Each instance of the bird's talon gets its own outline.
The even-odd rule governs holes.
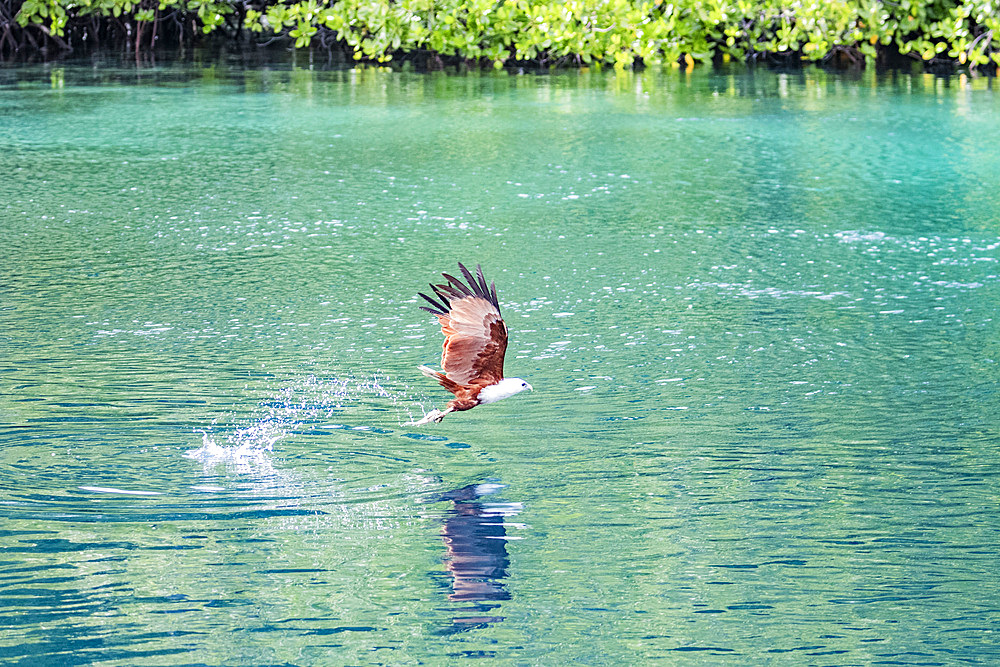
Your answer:
[[[434,409],[427,413],[425,416],[418,420],[409,422],[405,425],[414,426],[420,426],[425,425],[433,421],[435,423],[439,422],[443,419],[444,413],[436,409]]]

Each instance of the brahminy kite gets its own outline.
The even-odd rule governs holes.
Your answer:
[[[468,410],[478,405],[492,403],[532,388],[530,384],[519,378],[503,378],[503,363],[508,341],[507,326],[501,317],[495,284],[486,282],[478,264],[475,277],[464,265],[458,263],[466,282],[446,273],[442,274],[449,283],[430,286],[436,298],[419,293],[432,307],[420,306],[437,317],[445,337],[441,364],[444,372],[435,371],[426,366],[418,366],[419,370],[455,395],[444,411],[434,409],[412,425],[423,425],[432,421],[439,422],[450,412]]]

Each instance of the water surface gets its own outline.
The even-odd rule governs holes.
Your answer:
[[[997,382],[1000,214],[997,94],[989,79],[753,71],[454,75],[235,66],[221,63],[137,69],[75,64],[0,70],[0,550],[0,659],[11,664],[445,664],[483,656],[509,664],[950,664],[994,664],[1000,657]],[[441,335],[414,295],[457,261],[481,265],[497,287],[511,336],[506,372],[528,379],[536,390],[417,430],[404,423],[448,399],[415,369],[439,361]]]

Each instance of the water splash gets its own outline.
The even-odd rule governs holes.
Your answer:
[[[195,450],[189,450],[183,454],[184,457],[200,461],[208,467],[218,464],[232,465],[238,473],[245,474],[255,471],[269,471],[274,469],[270,457],[274,444],[287,434],[270,432],[268,424],[261,424],[244,429],[238,429],[226,438],[228,445],[220,445],[211,433],[202,431],[202,446]]]
[[[374,374],[366,377],[337,377],[324,379],[313,375],[281,388],[271,396],[259,402],[248,424],[234,424],[220,433],[216,431],[216,425],[223,418],[216,418],[209,429],[196,431],[202,434],[202,447],[184,452],[184,457],[200,461],[208,466],[219,464],[232,465],[238,473],[258,472],[272,470],[271,458],[276,445],[290,436],[313,429],[340,429],[384,431],[371,424],[349,424],[350,413],[355,411],[370,419],[374,408],[383,409],[389,404],[401,415],[413,409],[406,405],[409,401],[405,390],[392,389],[389,377]]]

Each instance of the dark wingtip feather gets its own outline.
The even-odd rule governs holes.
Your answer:
[[[442,275],[447,279],[454,289],[462,293],[467,296],[473,296],[474,292],[460,280],[449,274],[443,273]]]
[[[478,283],[477,283],[482,290],[484,295],[488,295],[489,293],[488,287],[482,272],[481,265],[477,264],[477,268],[476,275],[478,279]]]
[[[417,293],[434,308],[423,306],[419,307],[435,315],[444,315],[450,312],[450,302],[467,296],[477,296],[489,300],[498,311],[500,309],[496,291],[495,283],[486,281],[483,275],[481,265],[477,263],[475,276],[462,262],[457,263],[466,282],[446,273],[441,274],[448,282],[448,284],[429,285],[437,300],[423,293]]]
[[[477,265],[477,274],[485,297],[489,298],[498,311],[499,312],[500,308],[496,291],[495,283],[491,282],[488,284],[484,277],[480,266]]]
[[[469,295],[450,285],[438,285],[436,291],[444,296],[449,302],[452,300],[457,300]]]
[[[458,264],[460,269],[468,284],[472,290],[475,294],[479,295],[478,283],[474,279],[472,275],[468,269],[460,262]]]
[[[445,310],[449,309],[450,300],[453,296],[446,293],[447,286],[441,285],[435,285],[431,284],[431,289],[444,306]]]
[[[419,307],[426,310],[436,315],[447,313],[448,307],[442,302],[435,301],[434,299],[422,293],[417,294],[424,299],[434,307],[434,311],[424,306]]]
[[[458,266],[472,291],[475,295],[489,300],[499,311],[499,305],[495,293],[495,287],[492,294],[489,285],[483,275],[482,269],[480,264],[476,264],[476,271],[475,275],[462,263],[458,261]],[[452,277],[443,274],[450,279]]]

